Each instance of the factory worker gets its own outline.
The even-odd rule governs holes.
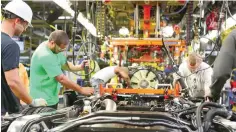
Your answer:
[[[175,74],[174,76],[174,80],[176,80],[180,78],[183,78],[187,86],[186,90],[190,97],[195,97],[193,98],[202,97],[206,97],[207,100],[210,100],[207,98],[211,95],[210,88],[210,87],[212,83],[212,75],[213,71],[210,65],[202,61],[202,59],[200,55],[196,53],[190,53],[186,60],[186,61],[183,62],[179,67],[178,73],[182,76],[180,77],[179,75]]]

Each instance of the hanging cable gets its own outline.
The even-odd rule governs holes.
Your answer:
[[[210,56],[211,56],[214,51],[215,51],[217,47],[221,47],[219,46],[220,36],[221,27],[223,20],[223,16],[224,18],[223,12],[225,4],[225,2],[224,0],[220,10],[219,15],[218,26],[218,30],[216,40],[216,42],[211,52],[210,51],[210,55],[209,53],[206,57],[205,55],[204,61],[205,60]]]
[[[215,42],[209,38],[208,38],[204,36],[202,36],[201,38],[200,36],[200,40],[202,38],[208,39],[212,44],[213,42],[214,46],[210,53],[209,54],[209,55],[202,59],[205,60],[211,55],[212,55],[212,54],[215,50],[217,44],[215,43],[217,42]]]
[[[75,66],[75,62],[74,58],[75,60],[74,54],[75,56],[74,51],[75,39],[76,35],[77,25],[77,12],[78,14],[77,5],[77,1],[75,1],[75,6],[74,4],[75,11],[74,16],[74,20],[73,24],[74,22],[72,29],[73,34],[72,35],[72,46],[73,44],[72,51],[72,61]]]
[[[95,70],[96,66],[95,60],[91,59],[91,55],[88,56],[90,56],[90,60],[92,60],[93,66],[94,67],[90,68],[90,72],[89,72],[86,74],[78,74],[77,72],[73,72],[73,71],[71,72],[78,76],[86,76],[91,75],[91,72],[92,74]],[[78,57],[81,50],[80,49],[84,50],[81,48],[86,47],[86,44],[90,43],[88,42],[82,42],[82,43],[79,49],[78,48],[78,52],[76,58],[74,60],[76,63],[78,61]],[[87,51],[86,49],[86,53],[89,53]],[[69,66],[67,67],[71,70]],[[96,44],[95,47],[96,49]],[[94,44],[93,42],[92,44]],[[74,49],[73,50],[74,52]],[[91,67],[91,64],[90,65]]]
[[[186,0],[184,5],[181,9],[176,12],[175,12],[168,14],[164,14],[162,15],[167,16],[179,14],[185,9],[189,1],[187,0]]]
[[[72,37],[72,61],[73,65],[76,65],[76,61],[77,62],[80,49],[84,50],[82,48],[82,47],[86,47],[86,43],[87,44],[90,42],[85,42],[86,39],[85,38],[83,34],[83,33],[82,31],[82,36],[78,35],[76,35],[77,25],[77,20],[78,12],[77,5],[77,1],[75,1],[74,10],[75,10],[73,23],[72,32],[73,32]],[[80,38],[82,41],[82,43],[79,49],[76,58],[75,55],[75,42],[76,36]],[[93,66],[92,70],[88,73],[83,75],[72,71],[71,72],[78,76],[86,76],[91,75],[92,71],[93,73],[96,67],[96,64],[93,59],[92,63],[93,61]],[[69,69],[71,70],[68,64],[67,62],[67,64]],[[66,51],[66,56],[68,55]],[[69,50],[69,45],[68,48],[67,50]],[[85,52],[88,53],[88,51]],[[96,49],[96,44],[95,47]],[[91,55],[90,56],[91,58]]]
[[[83,76],[92,75],[90,74],[95,71],[96,65],[95,61],[96,60],[90,59],[94,61],[92,61],[93,63],[93,68],[89,69],[91,70],[88,74],[84,74],[84,75],[83,74],[79,74],[75,72],[73,72],[70,68],[67,62],[67,65],[69,69],[70,70],[71,70],[71,72],[78,76]],[[78,48],[78,52],[76,58],[74,59],[76,63],[78,60],[78,58],[79,52],[82,46],[83,47],[85,46],[83,45],[87,45],[85,44],[89,42],[83,42],[82,43],[79,49]],[[71,44],[70,45],[70,46],[68,46],[66,51],[65,53],[66,59],[68,56],[68,52],[69,48],[70,48]],[[82,41],[83,41],[81,36],[79,35],[75,35],[79,37],[80,37]],[[71,48],[73,48],[73,52],[75,50],[74,47]],[[70,39],[70,43],[71,43],[72,39],[71,41]],[[74,45],[72,43],[72,47]],[[96,43],[95,46],[96,48]]]
[[[228,4],[228,0],[226,2],[226,7],[228,12],[233,20],[236,21],[236,18],[235,20],[231,12],[230,11]]]
[[[187,9],[187,13],[188,12],[186,20],[187,20],[186,35],[186,41],[187,45],[190,45],[191,33],[192,28],[193,24],[193,2],[189,2]]]

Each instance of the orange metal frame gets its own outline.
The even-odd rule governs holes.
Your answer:
[[[177,87],[174,89],[169,90],[161,89],[150,89],[146,88],[144,89],[124,88],[126,89],[122,88],[115,88],[117,89],[111,88],[104,88],[101,84],[100,86],[100,95],[104,95],[104,93],[108,93],[112,95],[113,93],[120,94],[151,94],[166,95],[170,95],[179,96],[179,87]]]
[[[111,45],[116,46],[133,46],[131,45],[136,46],[146,46],[157,45],[162,46],[162,44],[163,44],[161,39],[157,39],[143,40],[127,39],[111,39],[110,42]],[[186,44],[187,43],[183,40],[167,39],[169,40],[164,40],[164,43],[166,43],[166,45],[171,46],[185,46]]]
[[[162,46],[162,40],[157,38],[158,39],[153,39],[151,38],[143,40],[139,39],[121,39],[118,38],[110,40],[111,45],[113,45],[113,47],[117,47],[121,50],[123,51],[127,49],[124,47],[129,46]],[[169,40],[164,40],[164,42],[168,47],[169,45],[171,50],[172,48],[173,47],[178,47],[179,52],[185,51],[186,47],[186,42],[184,40],[168,39]],[[130,58],[129,61],[132,62],[140,63],[141,62],[162,62],[163,60],[159,58],[157,58],[153,59],[150,55],[145,55],[140,58]],[[148,47],[151,49],[154,47]],[[175,54],[178,55],[180,54]]]
[[[140,58],[138,59],[132,58],[128,60],[131,62],[138,62],[136,63],[141,62],[159,62],[163,61],[159,58],[158,60],[158,58],[154,59],[149,55],[144,55]]]
[[[126,46],[162,46],[163,44],[162,40],[160,38],[156,38],[138,39],[126,38],[128,39],[120,38],[115,38],[117,39],[112,39],[110,40],[110,44],[113,45],[113,48],[116,47],[123,51],[127,49]],[[132,89],[128,88],[124,89],[102,88],[104,87],[100,86],[100,94],[103,95],[104,93],[108,93],[113,94],[111,93],[115,92],[118,94],[157,94],[166,95],[164,94],[170,95],[179,96],[179,85],[176,85],[175,88],[176,89],[168,90],[166,94],[166,92],[165,89],[138,89]],[[167,46],[174,47],[172,46],[178,47],[178,52],[180,52],[185,51],[186,47],[186,41],[184,40],[171,39],[167,39],[163,41]],[[145,55],[140,58],[136,59],[137,58],[132,58],[128,60],[131,62],[159,62],[163,61],[159,58],[153,59],[149,56],[147,55]]]

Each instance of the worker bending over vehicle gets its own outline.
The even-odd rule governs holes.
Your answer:
[[[126,83],[128,88],[132,87],[131,86],[130,83],[129,72],[128,68],[124,67],[114,66],[109,66],[111,67],[106,67],[102,69],[93,75],[91,79],[90,80],[91,85],[95,88],[95,93],[96,95],[99,94],[99,85],[102,84],[104,85],[106,83],[111,79],[117,75],[118,76],[122,78]]]
[[[183,78],[187,86],[187,92],[189,95],[189,96],[194,98],[201,97],[209,97],[211,93],[210,90],[210,86],[212,82],[212,75],[213,71],[211,67],[211,66],[204,62],[203,61],[200,55],[196,53],[190,53],[185,62],[182,63],[179,67],[179,71],[178,73],[182,76],[176,75],[174,76],[174,80],[176,80],[180,78]],[[207,99],[208,101],[208,98]]]

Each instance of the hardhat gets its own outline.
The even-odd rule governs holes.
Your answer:
[[[19,0],[14,0],[10,2],[3,8],[3,9],[18,16],[19,17],[28,22],[28,24],[30,27],[34,27],[31,24],[33,13],[29,5],[24,2],[25,1]]]

